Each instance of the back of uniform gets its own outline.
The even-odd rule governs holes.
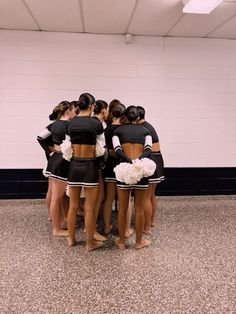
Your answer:
[[[114,169],[120,162],[120,158],[116,155],[113,147],[112,138],[116,129],[120,127],[122,125],[116,125],[110,124],[112,125],[108,125],[104,132],[105,133],[105,137],[106,145],[108,152],[108,157],[106,163],[106,165],[104,171],[104,176],[105,182],[116,182],[116,178],[115,176]]]
[[[164,173],[164,163],[162,155],[160,150],[156,151],[152,151],[152,152],[149,157],[150,159],[154,161],[156,165],[156,169],[154,173],[150,178],[149,176],[149,183],[159,183],[164,180],[165,180]],[[140,124],[142,125],[149,130],[151,137],[152,135],[152,140],[153,144],[158,143],[159,143],[159,138],[156,132],[156,131],[151,124],[146,121]]]
[[[143,145],[143,153],[138,157],[139,159],[147,157],[150,155],[152,142],[150,134],[148,130],[144,126],[136,124],[130,123],[123,125],[116,129],[114,133],[113,140],[113,145],[117,155],[119,156],[122,162],[133,162],[124,152],[122,148],[122,144],[139,144]],[[122,182],[117,181],[117,187],[121,189],[143,189],[148,187],[148,178],[143,178],[136,184],[132,185],[126,184]]]
[[[48,167],[45,173],[49,173],[50,177],[64,181],[67,181],[67,174],[68,170],[69,162],[62,157],[62,152],[59,150],[55,150],[54,154],[50,157],[48,163]],[[65,138],[65,135],[67,132],[69,121],[65,120],[57,120],[51,125],[50,132],[51,130],[53,144],[59,146]]]
[[[69,170],[68,175],[68,182],[69,186],[73,187],[78,187],[82,186],[87,187],[94,187],[98,186],[98,167],[97,160],[95,156],[95,147],[97,140],[102,137],[103,131],[103,127],[100,121],[89,116],[78,116],[70,121],[68,128],[68,133],[71,139],[71,143],[75,144],[94,145],[94,158],[89,158],[77,157],[73,156],[70,162]]]

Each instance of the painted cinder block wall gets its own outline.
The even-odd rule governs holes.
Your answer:
[[[62,100],[77,100],[80,93],[88,91],[98,99],[103,99],[109,102],[114,98],[118,98],[126,105],[143,105],[146,109],[146,119],[157,128],[160,139],[166,167],[236,167],[236,41],[230,40],[186,38],[174,38],[134,36],[132,44],[125,44],[124,36],[18,31],[7,31],[1,30],[0,38],[0,169],[21,169],[43,168],[45,164],[45,155],[36,141],[37,134],[49,123],[48,116],[56,104]]]

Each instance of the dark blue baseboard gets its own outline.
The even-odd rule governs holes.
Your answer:
[[[166,180],[157,186],[156,194],[169,196],[174,195],[213,195],[236,194],[236,168],[229,167],[223,168],[165,168],[165,174]],[[0,169],[0,199],[33,199],[44,198],[47,188],[47,179],[42,174],[42,169]]]

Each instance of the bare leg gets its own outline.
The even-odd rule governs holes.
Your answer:
[[[136,242],[135,247],[136,249],[140,249],[147,246],[151,244],[151,241],[147,240],[143,240],[142,237],[144,221],[144,207],[146,199],[146,193],[147,191],[145,189],[141,190],[142,189],[138,190],[139,189],[135,190],[135,205],[134,203],[135,210],[135,216],[136,236]]]
[[[72,246],[77,243],[75,243],[75,232],[76,222],[77,210],[80,199],[80,195],[81,187],[69,187],[70,201],[69,209],[67,218],[68,234],[68,246]]]
[[[94,206],[97,199],[98,188],[97,187],[95,188],[85,188],[85,227],[86,231],[87,247],[87,251],[89,252],[94,250],[102,246],[102,242],[98,242],[94,241],[95,223],[95,219]]]
[[[129,203],[129,204],[126,217],[126,224],[125,237],[128,238],[132,235],[134,231],[132,227],[131,229],[131,225],[132,211],[131,198],[131,194],[130,192]]]
[[[52,219],[53,231],[53,235],[56,236],[67,236],[68,232],[62,229],[61,226],[61,204],[64,196],[66,184],[66,182],[59,180],[55,179],[51,179],[52,189],[52,194],[50,206],[50,215]]]
[[[64,194],[62,205],[62,211],[63,219],[66,223],[67,222],[67,218],[69,209],[69,198],[65,195]]]
[[[148,186],[145,203],[144,206],[144,226],[143,233],[149,235],[151,234],[151,224],[152,208],[152,204],[151,200],[152,196],[152,185],[154,184],[149,184]]]
[[[104,226],[104,233],[107,234],[111,231],[112,227],[111,222],[111,220],[112,204],[115,198],[116,187],[116,183],[114,182],[107,182],[106,185],[106,196],[104,204],[103,212]]]
[[[157,199],[155,193],[156,188],[157,184],[152,184],[152,199],[151,197],[152,205],[152,210],[151,223],[151,227],[154,227],[155,225],[156,214],[157,206]]]
[[[95,225],[94,240],[99,241],[106,241],[106,238],[97,232],[99,231],[96,230],[96,226],[98,215],[102,201],[103,201],[105,196],[104,189],[104,184],[102,175],[100,172],[99,177],[99,181],[98,192],[96,201],[94,205],[94,213]]]
[[[46,195],[46,205],[48,209],[48,218],[51,222],[50,211],[50,207],[52,192],[52,183],[50,178],[48,178],[48,189]]]
[[[119,235],[119,239],[116,240],[116,244],[120,249],[124,249],[125,247],[125,237],[126,221],[127,213],[129,202],[129,200],[130,190],[126,190],[118,189],[117,188],[119,205],[118,210],[118,225]]]

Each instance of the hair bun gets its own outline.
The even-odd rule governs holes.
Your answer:
[[[49,119],[52,121],[57,119],[58,118],[58,114],[59,114],[58,110],[56,110],[54,109],[52,113],[49,115]]]

